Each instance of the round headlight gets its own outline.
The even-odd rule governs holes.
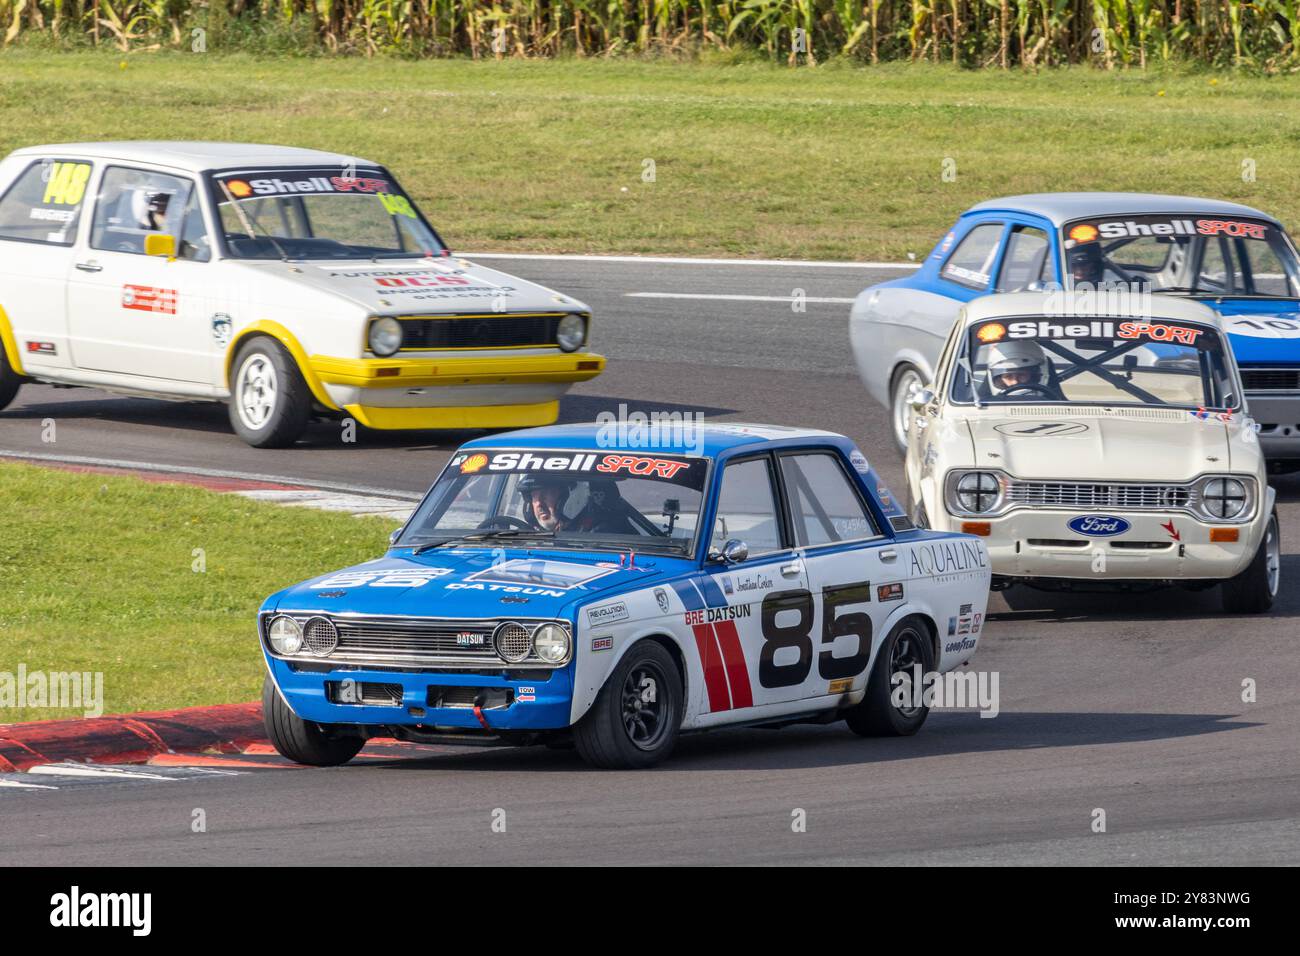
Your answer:
[[[498,625],[493,634],[493,643],[499,655],[508,662],[517,663],[522,661],[527,657],[531,647],[530,633],[529,629],[520,623],[511,621]]]
[[[1241,515],[1247,507],[1248,497],[1245,485],[1239,480],[1228,478],[1215,478],[1206,483],[1202,496],[1205,509],[1210,516],[1220,519],[1230,519]]]
[[[559,322],[557,328],[557,343],[564,352],[573,352],[583,345],[586,334],[586,323],[581,316],[571,313],[563,317]]]
[[[547,623],[537,628],[533,635],[532,642],[534,654],[543,661],[549,663],[560,663],[567,658],[570,648],[570,638],[567,630],[556,624]]]
[[[268,630],[268,637],[274,651],[279,654],[290,655],[298,653],[302,647],[303,641],[302,629],[298,623],[292,619],[284,616],[279,616],[273,619]]]
[[[307,621],[303,628],[302,635],[303,643],[309,652],[318,656],[328,656],[336,649],[338,642],[338,633],[336,627],[329,619],[322,617],[313,617]]]
[[[983,513],[994,509],[1000,494],[999,482],[994,475],[984,472],[972,472],[961,476],[956,485],[956,494],[957,500],[962,509],[971,513]]]
[[[376,356],[389,356],[395,353],[400,349],[403,339],[403,330],[400,322],[390,317],[383,317],[373,321],[370,326],[368,340],[370,349]]]

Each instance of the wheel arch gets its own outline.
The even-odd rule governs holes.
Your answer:
[[[249,341],[259,336],[270,338],[282,346],[296,365],[316,402],[333,411],[341,410],[329,395],[313,368],[306,352],[292,333],[279,323],[269,320],[258,320],[241,330],[227,347],[224,359],[223,381],[227,391],[231,391],[234,361],[240,349]]]
[[[606,688],[611,676],[633,647],[644,641],[655,642],[665,649],[676,665],[681,682],[683,695],[684,718],[689,715],[692,683],[688,659],[680,639],[662,622],[647,621],[647,626],[628,635],[617,643],[617,653],[608,658],[599,672],[599,679],[593,681],[585,688],[579,686],[582,681],[582,667],[575,674],[575,683],[570,717],[571,723],[576,723],[591,709],[600,693]]]
[[[13,332],[12,325],[4,308],[0,304],[0,348],[3,348],[4,353],[10,367],[19,377],[25,377],[25,372],[21,362],[21,358]]]

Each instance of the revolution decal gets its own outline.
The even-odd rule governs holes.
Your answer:
[[[597,627],[628,620],[629,612],[626,602],[620,601],[615,603],[587,608],[586,612],[589,625]]]

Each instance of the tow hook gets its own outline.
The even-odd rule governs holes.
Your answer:
[[[475,699],[473,705],[473,713],[483,729],[490,731],[492,729],[484,716],[482,706],[484,702],[484,694],[479,694]]]

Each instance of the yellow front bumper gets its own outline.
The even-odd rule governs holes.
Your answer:
[[[567,353],[529,356],[365,359],[350,359],[316,355],[310,358],[311,369],[321,383],[359,388],[402,388],[471,385],[555,383],[573,383],[586,381],[599,375],[605,367],[606,359],[595,353]]]
[[[509,405],[394,408],[347,404],[343,410],[366,428],[383,430],[436,430],[522,428],[553,424],[559,417],[559,401],[526,405]]]

